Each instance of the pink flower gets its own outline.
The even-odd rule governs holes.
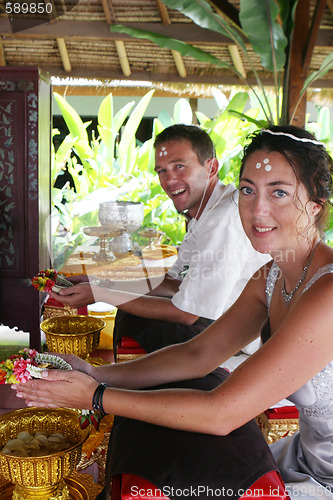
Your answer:
[[[23,383],[31,379],[31,376],[26,366],[31,364],[31,360],[29,359],[25,360],[22,358],[19,359],[14,361],[14,368],[13,373],[18,382],[22,382]]]

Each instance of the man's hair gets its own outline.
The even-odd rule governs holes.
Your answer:
[[[188,141],[197,155],[199,162],[203,165],[205,161],[214,158],[215,155],[214,150],[214,146],[211,139],[208,134],[199,127],[194,125],[175,124],[163,130],[155,139],[154,146],[156,148],[167,142],[176,141]]]

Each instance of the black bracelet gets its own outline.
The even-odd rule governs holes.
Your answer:
[[[96,389],[93,396],[92,403],[93,410],[99,412],[101,416],[102,417],[103,417],[107,414],[104,410],[102,402],[103,395],[105,390],[108,386],[107,384],[103,383],[101,383]]]

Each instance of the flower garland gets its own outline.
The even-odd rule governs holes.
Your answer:
[[[73,283],[66,279],[64,275],[59,273],[54,269],[47,269],[42,271],[41,271],[35,276],[31,280],[33,287],[38,290],[45,291],[48,293],[52,291],[59,292],[63,288],[73,286]]]
[[[58,356],[51,355],[46,353],[40,353],[33,349],[25,348],[14,354],[5,360],[0,362],[0,384],[11,384],[24,383],[33,378],[41,378],[41,372],[47,368],[47,365],[51,365],[55,368],[60,369],[72,369],[68,363]],[[79,420],[81,428],[84,429],[91,424],[98,430],[99,424],[101,419],[100,415],[95,413],[90,410],[82,410],[79,416]]]
[[[40,271],[37,275],[32,278],[31,282],[32,284],[35,289],[45,291],[49,293],[55,285],[56,284],[56,280],[58,273],[56,270],[52,269],[47,269],[43,271]]]
[[[27,368],[30,366],[39,366],[35,359],[38,352],[35,350],[26,348],[19,351],[18,354],[14,354],[4,361],[0,362],[0,384],[14,384],[22,382],[24,383],[32,378],[30,373]]]

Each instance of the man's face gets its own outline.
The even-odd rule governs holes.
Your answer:
[[[203,166],[199,161],[196,153],[192,148],[191,143],[187,140],[171,140],[160,145],[156,148],[155,157],[155,170],[158,174],[161,186],[173,202],[175,207],[179,212],[183,212],[187,209],[190,216],[195,217],[199,210],[201,201],[210,179],[209,173],[211,160],[206,160]]]

